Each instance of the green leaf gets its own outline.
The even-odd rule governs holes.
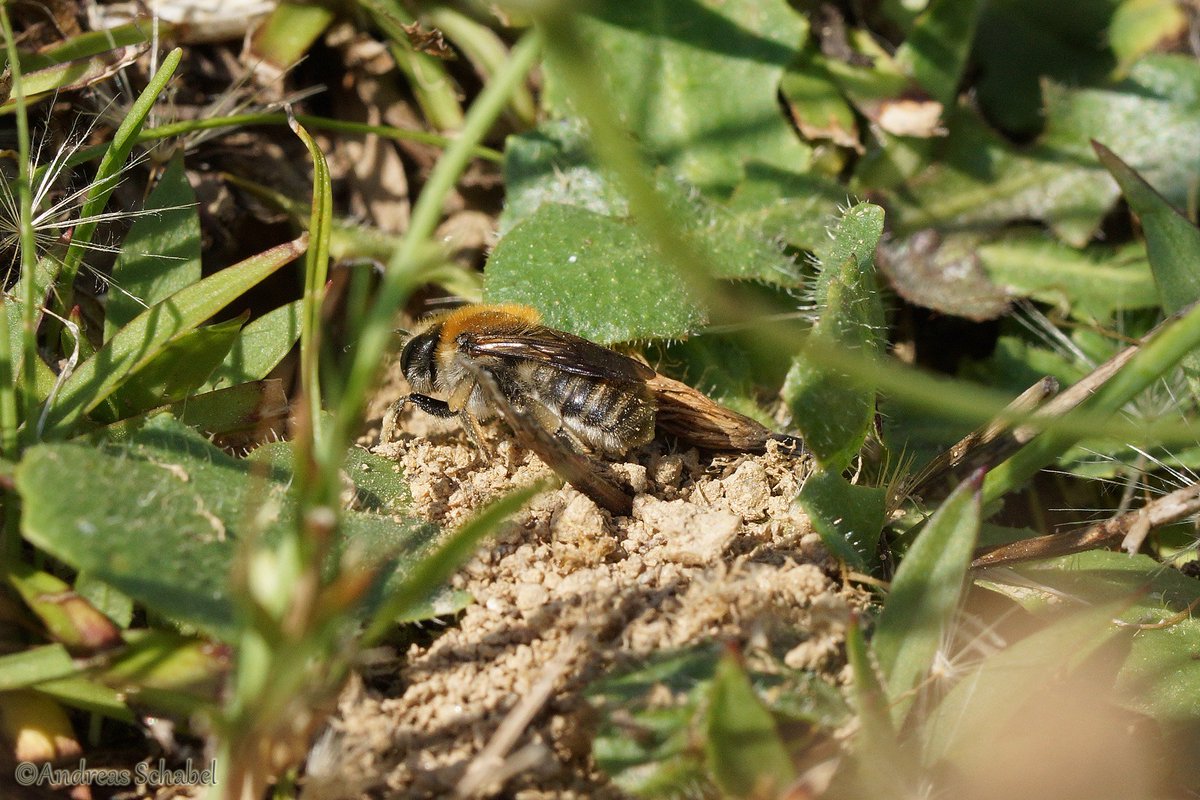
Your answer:
[[[95,415],[107,421],[112,421],[182,400],[205,384],[214,371],[222,362],[237,339],[249,312],[235,319],[199,328],[182,334],[166,344],[154,358],[133,373],[109,398],[106,406],[96,410]],[[110,411],[112,415],[103,415],[103,411]]]
[[[948,121],[949,133],[936,163],[913,178],[888,209],[897,232],[908,235],[924,227],[979,231],[993,229],[1015,220],[1045,220],[1060,238],[1079,248],[1088,242],[1118,195],[1108,173],[1094,163],[1089,140],[1098,139],[1116,151],[1154,154],[1145,165],[1135,165],[1173,203],[1184,205],[1200,161],[1200,64],[1189,58],[1159,55],[1139,60],[1126,79],[1099,88],[1081,89],[1047,85],[1046,132],[1033,146],[1016,148],[988,129],[979,118],[962,109]]]
[[[797,499],[827,548],[834,556],[858,570],[870,572],[875,569],[878,541],[885,518],[886,489],[851,484],[837,472],[823,471],[807,478]]]
[[[33,686],[41,682],[76,675],[79,670],[62,644],[55,643],[31,648],[0,656],[0,691],[8,691]]]
[[[757,695],[748,676],[733,654],[726,654],[720,661],[708,692],[706,751],[709,766],[717,784],[725,794],[737,797],[775,797],[796,778],[793,765],[771,714]]]
[[[1107,33],[1108,43],[1122,66],[1126,67],[1142,56],[1162,45],[1185,35],[1188,28],[1188,17],[1180,6],[1171,0],[1126,0],[1117,6]]]
[[[215,635],[228,637],[235,629],[235,602],[229,595],[229,574],[242,540],[255,524],[264,524],[263,536],[274,537],[296,522],[289,488],[293,478],[291,471],[277,465],[232,458],[167,415],[159,415],[126,440],[93,446],[74,443],[42,445],[29,449],[17,469],[16,484],[23,500],[22,531],[27,539],[70,566],[87,572],[156,612]],[[350,511],[342,516],[340,543],[349,543],[381,560],[420,548],[431,530],[425,523]],[[64,504],[57,488],[62,474],[72,475],[76,501]],[[147,561],[148,547],[159,555]]]
[[[623,791],[639,797],[674,797],[697,786],[711,787],[711,779],[703,757],[693,740],[700,718],[703,700],[719,662],[719,648],[705,643],[684,651],[656,655],[647,662],[622,673],[604,677],[588,687],[586,695],[600,717],[593,745],[593,753],[597,764]],[[665,706],[660,699],[665,687],[675,701]]]
[[[168,713],[185,719],[199,711],[213,708],[220,700],[230,671],[231,655],[228,650],[203,639],[185,636],[170,630],[139,630],[127,632],[128,644],[113,655],[95,675],[97,681],[116,690],[120,695],[128,697],[140,707],[147,707],[161,713]]]
[[[860,625],[855,621],[847,628],[846,639],[847,660],[851,671],[850,691],[860,728],[854,746],[854,779],[862,796],[884,796],[897,792],[897,784],[913,786],[908,777],[913,765],[902,754],[896,730],[892,722],[889,699],[876,672]]]
[[[1101,143],[1095,141],[1093,145],[1102,164],[1112,173],[1131,208],[1139,217],[1145,234],[1147,252],[1163,309],[1169,314],[1175,312],[1200,298],[1200,230],[1175,208],[1144,179],[1115,154]]]
[[[76,592],[122,628],[129,628],[133,617],[133,602],[129,597],[103,582],[92,577],[90,573],[82,572],[76,578],[73,585]]]
[[[921,15],[917,17],[895,57],[900,68],[910,75],[936,100],[946,106],[954,100],[967,59],[981,9],[986,4],[980,0],[933,0]]]
[[[980,66],[980,75],[976,85],[979,101],[988,117],[1010,132],[1027,135],[1039,131],[1044,123],[1042,93],[1045,80],[1085,87],[1101,80],[1116,66],[1115,56],[1105,45],[1106,34],[1112,23],[1117,0],[1079,0],[1071,4],[1070,13],[1064,13],[1061,6],[1039,0],[993,0],[985,4],[976,32],[972,54]]]
[[[67,314],[72,303],[72,286],[87,247],[91,242],[109,198],[118,185],[121,172],[135,144],[144,122],[167,85],[182,58],[183,49],[175,48],[163,58],[161,65],[124,116],[101,160],[80,211],[81,222],[73,230],[70,242],[61,262],[60,301],[60,313]]]
[[[806,21],[781,0],[735,0],[682,4],[659,0],[634,3],[607,0],[582,7],[581,30],[588,50],[596,60],[620,117],[653,161],[668,165],[673,173],[703,190],[725,195],[741,182],[745,163],[753,159],[788,171],[805,172],[811,151],[799,141],[781,111],[776,97],[785,68],[792,62],[807,33]],[[556,63],[552,58],[543,67],[548,87],[543,101],[557,116],[573,116]]]
[[[854,112],[830,74],[825,62],[825,58],[814,45],[809,45],[799,52],[795,61],[789,66],[780,86],[781,92],[802,135],[809,140],[826,139],[840,146],[862,152],[857,121]]]
[[[1009,295],[1022,296],[1063,307],[1078,319],[1108,321],[1116,312],[1157,306],[1159,302],[1149,264],[1138,246],[1115,248],[1092,248],[1082,251],[1066,246],[1038,233],[1021,233],[980,245],[976,251],[982,266],[991,280],[1003,287]]]
[[[90,679],[70,677],[45,681],[38,684],[36,690],[66,705],[91,713],[98,714],[133,725],[138,722],[126,704],[123,695]]]
[[[490,302],[515,302],[533,306],[542,312],[546,324],[605,344],[651,338],[678,338],[694,332],[704,321],[704,311],[670,266],[653,257],[633,224],[573,206],[547,205],[512,230],[496,247],[487,265],[485,298]]]
[[[879,618],[872,645],[880,667],[887,680],[888,696],[893,702],[893,717],[898,723],[903,721],[913,701],[911,694],[928,676],[939,649],[944,646],[955,621],[960,597],[980,527],[980,473],[960,485],[929,520],[902,560]]]
[[[63,384],[54,404],[47,415],[45,435],[65,435],[81,416],[103,402],[130,374],[148,363],[169,343],[182,334],[194,329],[254,285],[293,260],[304,250],[306,240],[302,238],[272,248],[212,275],[179,291],[143,312],[109,339],[92,357],[81,363]]]
[[[242,329],[224,360],[210,376],[201,389],[211,390],[263,379],[277,366],[294,346],[300,335],[300,322],[299,318],[301,302],[298,300],[273,310],[252,321]]]
[[[875,282],[873,255],[882,232],[883,210],[870,204],[859,204],[846,212],[827,251],[821,255],[822,268],[816,299],[822,309],[821,316],[812,333],[815,346],[877,352],[882,350],[883,318],[881,300]],[[875,409],[874,390],[854,383],[846,376],[813,363],[802,354],[793,363],[783,388],[784,399],[789,405],[807,446],[827,470],[838,471],[847,466],[860,449],[870,429]]]
[[[195,197],[185,173],[182,152],[173,158],[146,202],[145,211],[158,211],[136,219],[124,239],[112,273],[105,315],[104,336],[106,340],[148,307],[165,299],[175,292],[200,280],[201,276],[200,224]]]

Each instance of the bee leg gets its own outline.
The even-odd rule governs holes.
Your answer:
[[[385,413],[381,422],[380,443],[385,445],[391,441],[395,431],[397,421],[400,413],[408,403],[412,403],[425,412],[438,418],[449,418],[455,416],[444,401],[418,394],[410,394],[401,397],[390,406]]]
[[[410,394],[400,399],[394,406],[397,412],[407,403],[411,402],[423,411],[438,418],[451,418],[456,416],[456,412],[452,410],[446,401],[419,394]]]
[[[476,418],[464,410],[458,414],[458,416],[469,439],[476,449],[486,456],[490,456],[494,454],[484,438],[482,428]]]

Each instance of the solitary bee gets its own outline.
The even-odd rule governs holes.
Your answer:
[[[474,445],[487,452],[478,421],[499,415],[510,425],[520,444],[536,453],[574,486],[614,513],[629,513],[630,497],[601,473],[586,454],[614,458],[651,441],[659,432],[707,450],[763,452],[768,441],[777,441],[783,449],[800,453],[803,444],[794,437],[775,433],[746,417],[721,406],[693,388],[661,375],[643,363],[582,338],[541,325],[537,311],[518,305],[473,305],[426,317],[406,342],[401,353],[401,368],[414,393],[399,399],[392,414],[410,402],[436,417],[459,417]]]

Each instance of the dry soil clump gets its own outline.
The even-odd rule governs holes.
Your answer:
[[[715,639],[780,653],[789,666],[817,670],[835,679],[842,667],[842,636],[851,612],[864,598],[842,585],[835,566],[793,501],[808,469],[807,463],[777,452],[705,461],[694,451],[672,453],[655,444],[616,469],[637,492],[631,516],[614,518],[570,486],[541,494],[480,551],[453,581],[476,599],[444,632],[411,647],[389,666],[391,681],[347,692],[338,715],[310,761],[309,774],[333,796],[444,797],[465,780],[475,789],[522,797],[620,797],[621,793],[596,770],[589,753],[595,718],[581,692],[595,678],[662,652]],[[398,461],[410,481],[416,513],[450,528],[514,487],[554,476],[545,465],[504,438],[501,428],[489,428],[493,455],[477,453],[454,426],[432,423],[418,414],[402,418],[395,440],[374,450]]]

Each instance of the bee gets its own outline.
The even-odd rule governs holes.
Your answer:
[[[642,362],[572,334],[543,326],[535,309],[519,305],[470,305],[424,318],[403,346],[399,365],[413,392],[397,401],[390,413],[395,414],[409,402],[435,417],[460,419],[469,438],[481,451],[488,452],[478,421],[500,416],[510,425],[519,443],[536,454],[575,487],[615,514],[629,514],[630,497],[588,457],[618,458],[664,434],[706,450],[763,452],[770,440],[789,452],[803,452],[800,439],[772,432],[755,421],[717,404],[699,391],[664,376]]]

